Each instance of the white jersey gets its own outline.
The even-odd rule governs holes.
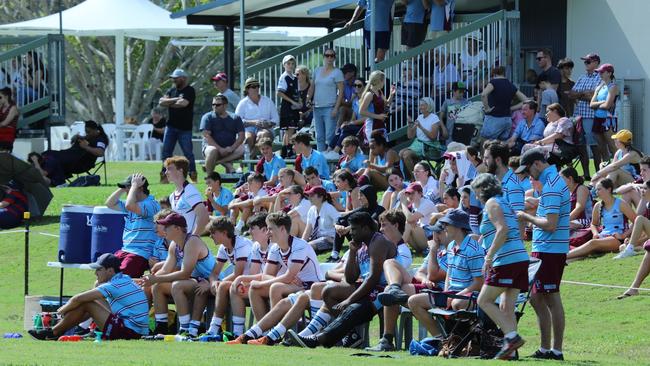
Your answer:
[[[220,245],[217,254],[216,260],[222,263],[229,262],[233,267],[238,262],[242,261],[246,262],[245,269],[243,273],[244,275],[248,275],[250,264],[251,254],[253,247],[252,241],[242,236],[235,236],[234,244],[231,252],[224,245]]]
[[[271,244],[269,243],[266,251],[262,251],[261,246],[258,242],[254,242],[253,245],[250,257],[251,264],[256,263],[260,264],[260,273],[263,273],[267,263],[268,259],[268,254],[271,249]]]
[[[187,225],[187,232],[193,232],[197,224],[197,220],[195,210],[196,206],[203,203],[203,198],[195,186],[185,181],[183,189],[177,196],[176,192],[172,192],[169,196],[172,211],[179,213],[185,218]]]
[[[324,280],[316,254],[311,246],[305,240],[291,236],[289,238],[289,249],[284,253],[276,243],[269,250],[268,263],[279,265],[279,270],[276,276],[280,276],[287,272],[290,265],[296,263],[301,264],[301,269],[297,275],[298,279],[302,281],[303,285]]]
[[[411,265],[413,260],[411,251],[408,245],[402,241],[397,245],[397,253],[396,260],[404,269],[408,271]]]

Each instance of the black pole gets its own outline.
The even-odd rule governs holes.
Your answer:
[[[224,56],[224,70],[228,77],[229,88],[234,90],[235,76],[234,53],[235,52],[234,41],[234,28],[232,25],[224,26],[223,32],[224,38],[224,48],[223,52]]]
[[[25,222],[25,246],[24,250],[25,252],[24,259],[25,257],[24,272],[24,294],[26,297],[29,293],[28,285],[29,281],[29,226],[30,212],[25,212],[23,217]]]

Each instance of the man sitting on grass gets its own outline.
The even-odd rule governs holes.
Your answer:
[[[121,260],[112,254],[107,253],[100,256],[96,262],[89,265],[94,269],[97,280],[97,287],[72,297],[68,302],[56,311],[64,318],[51,329],[30,330],[29,334],[37,340],[56,340],[67,331],[91,316],[102,333],[102,338],[111,340],[124,339],[139,339],[149,333],[148,322],[148,306],[147,299],[142,289],[127,275],[120,272]]]

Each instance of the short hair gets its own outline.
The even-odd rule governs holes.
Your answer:
[[[383,133],[384,132],[380,130],[376,130],[371,133],[371,135],[370,139],[374,141],[376,145],[377,144],[382,146],[386,146],[388,142],[387,141]]]
[[[547,48],[543,48],[537,51],[540,52],[544,54],[544,56],[546,56],[550,59],[552,59],[552,53],[551,49]]]
[[[557,68],[560,69],[565,68],[563,67],[568,67],[572,69],[575,67],[574,62],[569,58],[563,58],[558,61]]]
[[[384,212],[379,216],[379,220],[384,219],[388,221],[392,224],[397,224],[399,232],[403,234],[405,230],[406,218],[404,214],[401,210],[397,209],[391,209]]]
[[[154,213],[153,220],[154,224],[157,221],[161,220],[165,218],[169,215],[174,212],[174,211],[168,208],[163,208],[155,214]]]
[[[480,174],[472,181],[471,186],[472,188],[479,197],[486,201],[495,196],[502,194],[502,189],[501,184],[495,176],[491,174],[487,173]],[[482,189],[479,195],[477,192],[477,189]]]
[[[247,182],[250,183],[254,181],[256,181],[262,184],[265,182],[265,177],[263,174],[254,172],[256,173],[251,173],[247,178]]]
[[[294,144],[297,143],[302,143],[303,145],[310,146],[312,139],[310,134],[303,132],[299,133],[298,133],[293,136],[293,140]]]
[[[508,146],[504,143],[500,141],[494,141],[489,144],[485,149],[489,152],[493,159],[500,158],[501,160],[501,164],[505,166],[507,165],[509,160],[510,154],[510,150]]]
[[[223,94],[220,93],[213,97],[213,100],[218,100],[226,104],[228,104],[228,100],[226,96]]]
[[[508,161],[508,165],[510,169],[516,170],[520,165],[520,156],[511,156]]]
[[[260,228],[266,228],[267,226],[266,222],[267,214],[265,213],[258,213],[249,217],[246,223],[249,228],[256,226]]]
[[[613,181],[609,178],[606,178],[597,183],[599,184],[604,188],[609,190],[612,194],[614,190],[614,185]]]
[[[278,176],[281,173],[285,173],[293,178],[295,177],[295,172],[294,170],[290,168],[284,167],[285,168],[281,168],[278,172]]]
[[[209,179],[216,182],[217,181],[219,181],[221,184],[222,179],[219,173],[215,171],[214,171],[210,173],[205,177],[205,181]]]
[[[548,106],[547,105],[547,110],[551,110],[556,112],[560,117],[564,117],[566,116],[566,112],[564,108],[558,103],[553,103]]]
[[[317,169],[313,166],[310,166],[306,168],[305,167],[304,172],[303,170],[305,176],[310,175],[314,175],[319,176],[319,173]]]
[[[504,76],[506,70],[504,66],[495,66],[497,67],[493,67],[491,71],[491,75],[495,75]]]
[[[264,138],[260,140],[259,140],[256,145],[258,149],[260,149],[265,146],[273,148],[273,143],[271,139],[269,138]]]
[[[187,178],[188,174],[189,165],[190,165],[189,161],[186,157],[182,156],[174,156],[167,158],[164,162],[164,167],[166,168],[171,165],[174,165],[176,169],[181,170],[182,170],[184,178]]]
[[[357,147],[361,146],[360,145],[359,139],[355,136],[348,136],[344,138],[341,144],[343,146],[353,145]]]
[[[395,167],[391,167],[386,170],[386,174],[387,176],[394,175],[398,176],[403,180],[404,180],[404,176],[400,169]]]
[[[480,158],[480,152],[478,148],[476,146],[470,145],[471,146],[467,146],[466,149],[467,155],[474,157]]]
[[[642,157],[639,163],[650,167],[650,155],[648,156],[646,156]]]
[[[274,212],[267,215],[266,220],[267,226],[272,224],[278,227],[284,227],[288,233],[291,229],[291,218],[286,213],[282,212]]]
[[[536,111],[538,107],[538,105],[536,101],[532,99],[527,99],[529,100],[524,101],[522,105],[527,105],[531,110]]]
[[[211,219],[206,228],[206,230],[212,234],[217,231],[225,232],[229,238],[235,238],[235,229],[233,224],[229,217],[220,216],[215,218]]]
[[[377,231],[377,224],[372,218],[370,214],[366,212],[355,212],[349,216],[348,222],[351,225],[368,228],[373,232]]]
[[[460,194],[456,188],[452,187],[448,188],[447,188],[444,193],[445,194],[450,197],[460,200]]]
[[[357,65],[355,65],[351,63],[346,63],[341,69],[342,73],[352,72],[356,75],[358,70],[356,66]]]
[[[342,170],[344,171],[339,171],[336,176],[339,179],[347,182],[351,189],[353,189],[357,187],[357,181],[353,174],[346,170]]]

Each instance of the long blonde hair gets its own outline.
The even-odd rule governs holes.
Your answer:
[[[385,77],[386,79],[384,72],[377,70],[375,71],[374,71],[370,74],[369,79],[362,95],[364,95],[368,92],[373,88],[377,91],[381,89],[377,86],[382,82],[385,82]]]
[[[311,84],[310,76],[310,72],[309,68],[305,65],[298,65],[296,68],[296,75],[300,73],[300,72],[304,72],[306,76],[306,82],[309,84]]]

